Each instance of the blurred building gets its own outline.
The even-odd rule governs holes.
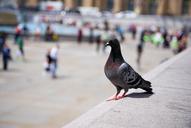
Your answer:
[[[77,6],[93,7],[97,7],[101,10],[107,10],[116,12],[120,11],[129,10],[134,11],[139,14],[148,14],[167,15],[171,15],[176,16],[183,15],[187,15],[191,16],[191,0],[51,0],[54,1],[61,1],[63,2],[65,7],[72,8],[79,7]],[[21,7],[22,6],[26,6],[30,8],[37,7],[38,7],[38,3],[41,1],[49,1],[47,0],[17,0]]]

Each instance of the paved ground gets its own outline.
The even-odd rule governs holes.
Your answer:
[[[117,101],[103,102],[98,105],[69,124],[62,128],[191,128],[191,79],[190,81],[191,75],[190,61],[191,59],[191,47],[189,49],[166,62],[162,64],[144,76],[145,79],[151,81],[154,91],[154,95],[144,93],[141,89],[129,91],[127,97]]]
[[[79,46],[74,42],[70,42],[64,41],[60,43],[59,60],[58,79],[53,80],[43,70],[43,63],[45,60],[45,56],[46,50],[55,44],[28,40],[26,44],[26,61],[23,62],[22,60],[13,55],[14,60],[11,62],[9,71],[5,72],[0,69],[0,128],[58,128],[62,126],[110,96],[116,91],[104,75],[103,68],[109,53],[104,54],[101,52],[96,54],[95,45],[83,44]],[[162,61],[172,56],[172,52],[169,50],[164,50],[161,48],[156,48],[150,44],[147,44],[143,57],[142,69],[137,71],[142,74],[143,74],[157,66]],[[136,43],[132,41],[128,41],[127,43],[122,44],[122,51],[125,59],[136,69],[137,67],[135,62],[136,58]],[[11,40],[8,41],[12,49],[12,53],[15,54],[17,47],[13,45]],[[1,62],[0,65],[2,67]]]

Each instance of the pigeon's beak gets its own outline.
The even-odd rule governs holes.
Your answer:
[[[108,41],[105,45],[105,47],[109,46],[110,45]]]

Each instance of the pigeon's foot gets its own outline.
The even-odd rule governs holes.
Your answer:
[[[126,95],[121,95],[123,96],[119,96],[117,97],[118,101],[120,99],[122,99],[128,96]]]
[[[107,101],[118,100],[118,97],[116,96],[112,96],[112,97],[106,100]]]
[[[127,95],[124,95],[120,96],[113,96],[110,98],[106,100],[108,101],[117,100],[127,97]]]

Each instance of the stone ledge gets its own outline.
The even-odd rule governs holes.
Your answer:
[[[128,97],[117,101],[111,101],[109,102],[105,101],[98,105],[67,125],[62,128],[128,128],[160,128],[164,127],[173,128],[181,128],[179,127],[190,128],[191,126],[191,79],[191,47],[185,51],[174,57],[166,62],[163,63],[153,70],[145,75],[144,74],[144,78],[151,81],[154,91],[153,95],[144,94],[142,90],[130,90],[128,93]]]

